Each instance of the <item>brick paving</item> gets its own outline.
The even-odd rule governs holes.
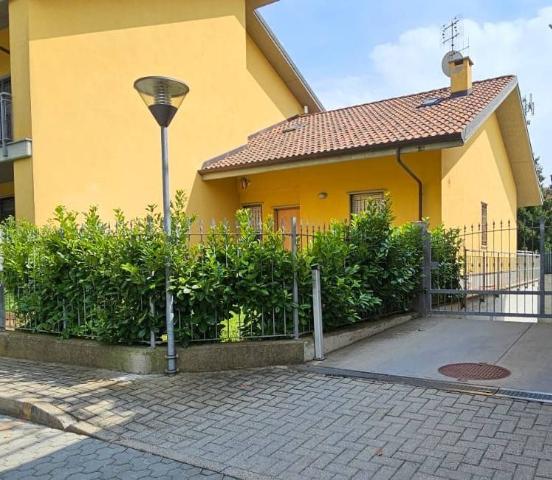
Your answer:
[[[486,396],[454,393],[424,388],[357,379],[332,377],[286,368],[277,368],[203,374],[181,374],[175,377],[122,377],[109,372],[4,359],[0,359],[0,394],[4,396],[33,397],[56,405],[79,419],[88,421],[115,444],[147,450],[167,457],[241,478],[322,479],[529,479],[552,479],[552,405]]]
[[[150,454],[113,444],[16,420],[0,415],[0,479],[5,480],[122,480],[138,479],[197,480],[221,480],[230,478],[218,473],[202,469]]]

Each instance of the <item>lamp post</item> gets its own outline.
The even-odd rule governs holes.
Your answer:
[[[189,91],[189,87],[181,81],[161,76],[147,76],[134,81],[134,87],[138,92],[161,128],[162,179],[163,193],[163,221],[164,231],[169,242],[171,233],[171,222],[168,153],[168,144],[167,129],[183,100]],[[173,297],[170,291],[170,260],[167,256],[165,267],[165,308],[167,339],[167,374],[172,375],[177,374],[176,361],[177,357],[175,347],[173,313]]]

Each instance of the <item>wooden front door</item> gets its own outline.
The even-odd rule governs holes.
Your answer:
[[[291,230],[292,220],[295,216],[297,223],[299,223],[300,213],[299,207],[286,207],[284,208],[276,208],[274,217],[275,219],[275,224],[276,228],[284,232],[285,236],[284,244],[286,249],[291,250]]]

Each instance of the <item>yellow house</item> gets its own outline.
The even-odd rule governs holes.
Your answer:
[[[206,162],[200,171],[205,182],[236,177],[240,204],[254,210],[256,216],[274,215],[277,222],[287,222],[294,216],[314,225],[333,219],[345,219],[363,209],[366,199],[389,193],[397,223],[429,218],[431,223],[452,226],[477,225],[498,221],[516,223],[516,208],[542,203],[516,77],[507,76],[471,83],[472,61],[467,57],[452,64],[451,87],[341,109],[298,116],[252,134],[245,145]]]
[[[80,211],[96,204],[105,218],[118,206],[130,216],[142,214],[145,204],[161,203],[158,129],[132,87],[135,79],[156,73],[184,80],[192,89],[171,126],[171,189],[187,191],[189,211],[208,221],[232,217],[237,208],[248,207],[258,219],[273,214],[280,223],[295,216],[311,224],[346,218],[362,208],[366,199],[389,192],[398,223],[428,216],[433,224],[460,225],[480,222],[484,218],[515,222],[517,207],[540,204],[541,198],[516,78],[509,76],[471,83],[471,61],[466,58],[452,65],[451,85],[447,88],[326,112],[256,10],[275,0],[157,0],[153,9],[151,0],[12,0],[0,2],[0,70],[2,153],[0,157],[0,216],[14,212],[16,216],[44,224],[59,203]]]

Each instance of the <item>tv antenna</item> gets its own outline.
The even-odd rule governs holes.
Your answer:
[[[444,56],[442,60],[442,71],[447,77],[451,76],[449,62],[463,59],[463,51],[467,50],[470,46],[464,44],[462,48],[458,48],[457,46],[461,37],[462,39],[464,34],[462,16],[457,15],[447,24],[442,25],[441,30],[441,43],[449,48],[449,50]]]
[[[527,125],[530,125],[531,121],[528,116],[534,116],[535,112],[535,102],[534,104],[532,93],[530,93],[528,97],[526,96],[525,95],[522,99],[522,103],[523,109],[524,112]]]
[[[448,24],[444,24],[441,28],[441,37],[443,45],[450,45],[450,51],[455,51],[455,47],[457,42],[462,33],[462,20],[460,16],[454,16]]]

